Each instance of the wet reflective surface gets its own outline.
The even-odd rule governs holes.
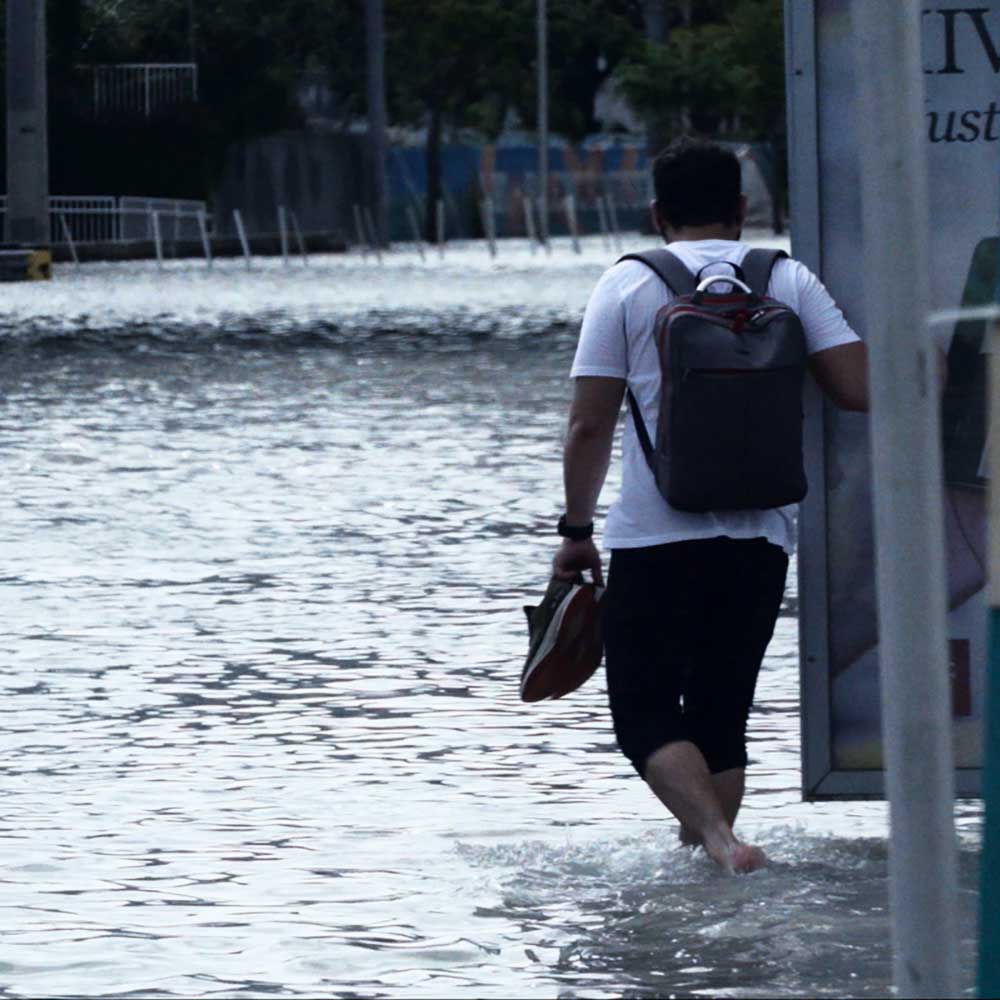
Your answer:
[[[97,265],[61,272],[51,286],[6,285],[0,320],[0,452],[7,480],[0,509],[4,557],[0,585],[5,618],[0,835],[6,857],[0,887],[0,996],[883,996],[890,981],[885,807],[876,803],[800,803],[795,572],[764,669],[752,729],[750,788],[741,825],[774,859],[769,871],[726,880],[701,856],[676,848],[674,827],[614,748],[601,675],[565,701],[522,706],[516,687],[526,643],[521,607],[543,590],[561,496],[559,450],[577,325],[593,281],[616,254],[594,242],[579,259],[562,246],[550,258],[504,247],[496,263],[474,245],[422,263],[410,252],[386,261],[323,257],[285,272],[278,262],[167,265]],[[964,967],[972,985],[979,806],[961,804]]]

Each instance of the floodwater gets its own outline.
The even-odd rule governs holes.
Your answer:
[[[0,995],[7,997],[435,997],[884,996],[891,981],[885,807],[879,803],[803,804],[800,800],[795,566],[752,716],[752,772],[741,829],[774,859],[768,871],[725,879],[702,856],[675,847],[675,827],[614,748],[601,674],[562,702],[521,705],[516,688],[526,643],[521,607],[544,589],[561,495],[559,446],[578,322],[591,286],[616,253],[592,240],[579,257],[561,243],[550,257],[504,243],[495,262],[478,245],[451,248],[444,259],[325,257],[284,269],[279,261],[241,262],[98,265],[60,270],[51,285],[5,285],[0,320],[0,452],[6,485],[0,504],[4,616],[0,918]],[[963,964],[968,989],[973,981],[979,806],[960,804]]]

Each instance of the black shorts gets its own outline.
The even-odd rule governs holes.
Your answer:
[[[762,538],[747,540],[716,538],[612,551],[607,591],[602,602],[606,668],[610,703],[618,744],[641,776],[650,755],[669,742],[690,741],[701,750],[712,773],[747,766],[746,727],[761,662],[774,629],[783,594],[788,558],[784,550]]]

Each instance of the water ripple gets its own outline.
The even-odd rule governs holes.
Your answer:
[[[13,285],[0,322],[0,449],[7,485],[0,508],[6,641],[0,684],[10,707],[0,727],[5,872],[0,884],[0,992],[9,997],[684,995],[883,995],[889,978],[884,805],[873,803],[803,805],[799,792],[795,572],[763,673],[751,744],[751,785],[742,822],[775,858],[773,869],[739,882],[719,878],[702,857],[676,848],[670,823],[615,749],[601,674],[563,702],[522,705],[516,687],[525,644],[522,608],[543,590],[561,496],[560,448],[577,320],[607,254],[592,246],[583,257],[490,264],[475,251],[423,269],[400,258],[380,271],[355,259],[329,259],[287,276],[270,263],[251,275],[221,265],[211,277],[179,263],[163,272],[91,264],[45,291]],[[961,806],[964,964],[971,970],[979,807]]]

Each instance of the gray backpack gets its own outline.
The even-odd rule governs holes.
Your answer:
[[[662,375],[656,443],[651,442],[634,395],[628,390],[629,403],[639,441],[662,495],[672,507],[686,511],[768,509],[799,502],[807,493],[802,444],[802,393],[807,354],[805,336],[799,317],[786,305],[766,295],[775,260],[787,256],[783,251],[751,250],[740,266],[727,262],[734,275],[714,275],[702,281],[668,250],[626,255],[620,260],[637,260],[654,270],[676,296],[656,317],[654,333]],[[723,295],[711,290],[722,281],[730,287]]]

